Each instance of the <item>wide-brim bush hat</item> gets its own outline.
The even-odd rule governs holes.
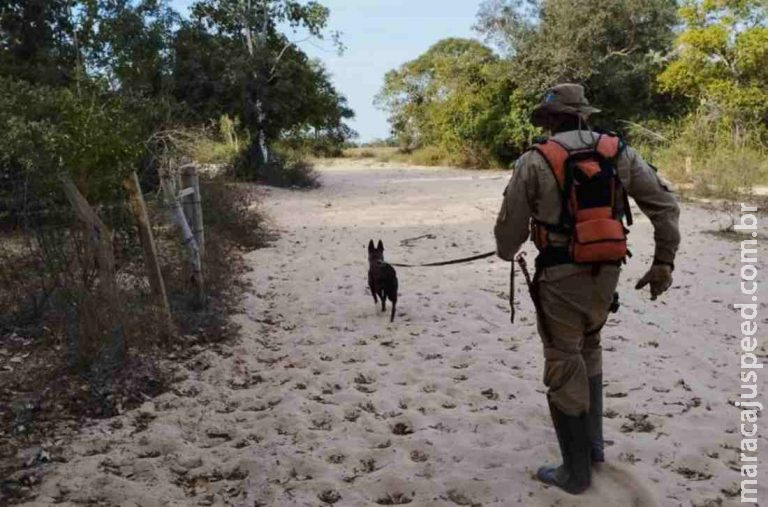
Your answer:
[[[601,112],[601,110],[590,105],[586,98],[583,86],[571,83],[565,83],[554,86],[547,91],[541,103],[536,106],[532,113],[531,118],[532,123],[536,126],[544,126],[546,118],[553,114],[568,114],[581,117],[586,120],[590,115]]]

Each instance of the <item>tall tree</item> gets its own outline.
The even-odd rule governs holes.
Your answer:
[[[76,53],[73,38],[75,34],[71,12],[70,2],[66,0],[7,0],[0,3],[0,75],[23,79],[31,82],[54,85],[67,84],[73,80],[76,66]]]
[[[106,84],[114,90],[156,96],[167,90],[171,38],[180,17],[168,5],[167,0],[10,0],[0,4],[0,74],[35,83],[57,86],[79,85],[89,80]]]
[[[245,75],[240,81],[244,87],[242,96],[244,101],[242,115],[244,125],[252,132],[252,144],[248,151],[255,155],[256,164],[261,165],[269,162],[269,149],[268,116],[271,105],[267,103],[268,92],[273,85],[278,71],[287,53],[298,50],[294,41],[289,40],[281,31],[281,27],[288,26],[295,31],[302,30],[311,38],[324,38],[329,12],[327,8],[314,1],[304,3],[293,0],[200,0],[192,6],[192,16],[196,23],[214,34],[229,40],[238,48],[237,52],[229,55],[230,59],[238,62],[238,67]],[[334,40],[338,40],[333,33]]]
[[[558,82],[573,81],[585,84],[593,98],[605,111],[608,118],[633,118],[646,115],[660,104],[653,95],[654,76],[662,69],[662,57],[671,47],[676,19],[676,0],[627,0],[619,2],[606,2],[602,0],[485,0],[481,6],[476,28],[504,50],[512,60],[514,79],[524,90],[537,94]]]
[[[181,20],[180,16],[169,6],[167,0],[99,0],[96,21],[97,25],[87,57],[91,72],[107,79],[112,88],[148,96],[157,97],[170,92],[170,66],[172,55],[171,51],[174,32]]]
[[[391,125],[401,147],[408,149],[424,146],[435,146],[458,162],[469,165],[486,165],[494,161],[502,161],[519,152],[530,139],[530,125],[526,118],[519,117],[513,110],[523,106],[510,78],[509,66],[490,49],[477,41],[466,39],[446,39],[437,43],[419,57],[386,74],[384,85],[376,100],[378,105],[389,112]]]

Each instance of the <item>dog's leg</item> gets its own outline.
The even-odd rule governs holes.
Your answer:
[[[369,287],[369,288],[373,297],[375,305],[376,304],[378,303],[377,296],[377,291],[373,281],[373,279],[369,273],[368,279]]]

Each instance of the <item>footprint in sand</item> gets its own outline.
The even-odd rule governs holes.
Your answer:
[[[454,504],[462,506],[478,507],[482,504],[475,502],[468,496],[463,492],[456,489],[450,489],[443,498],[453,503]]]
[[[648,414],[630,414],[626,417],[630,420],[621,426],[621,432],[626,433],[636,432],[643,433],[651,433],[656,427],[649,419]]]
[[[396,493],[387,493],[386,495],[375,500],[376,503],[380,505],[402,505],[409,504],[413,501],[413,497],[407,494],[398,492]]]
[[[342,499],[342,496],[337,491],[333,490],[325,490],[318,494],[318,499],[325,504],[329,504],[330,505],[334,504]]]
[[[401,436],[413,434],[414,432],[412,425],[408,422],[401,421],[396,423],[392,427],[392,433],[395,435]]]
[[[345,420],[349,421],[350,422],[355,422],[360,416],[361,415],[359,410],[352,408],[354,409],[349,409],[345,414],[344,416]]]

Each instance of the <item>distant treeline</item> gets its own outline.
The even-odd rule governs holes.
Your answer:
[[[768,131],[768,4],[761,0],[718,1],[630,0],[610,3],[602,0],[487,0],[481,5],[475,28],[488,45],[469,39],[447,39],[437,43],[421,56],[388,73],[376,102],[390,114],[393,136],[402,150],[431,151],[435,160],[477,167],[510,164],[538,133],[529,122],[529,113],[548,87],[566,81],[585,84],[590,100],[604,111],[594,119],[596,126],[622,131],[645,150],[647,155],[671,166],[670,171],[704,189],[710,186],[731,190],[764,179],[768,171],[764,158]]]

